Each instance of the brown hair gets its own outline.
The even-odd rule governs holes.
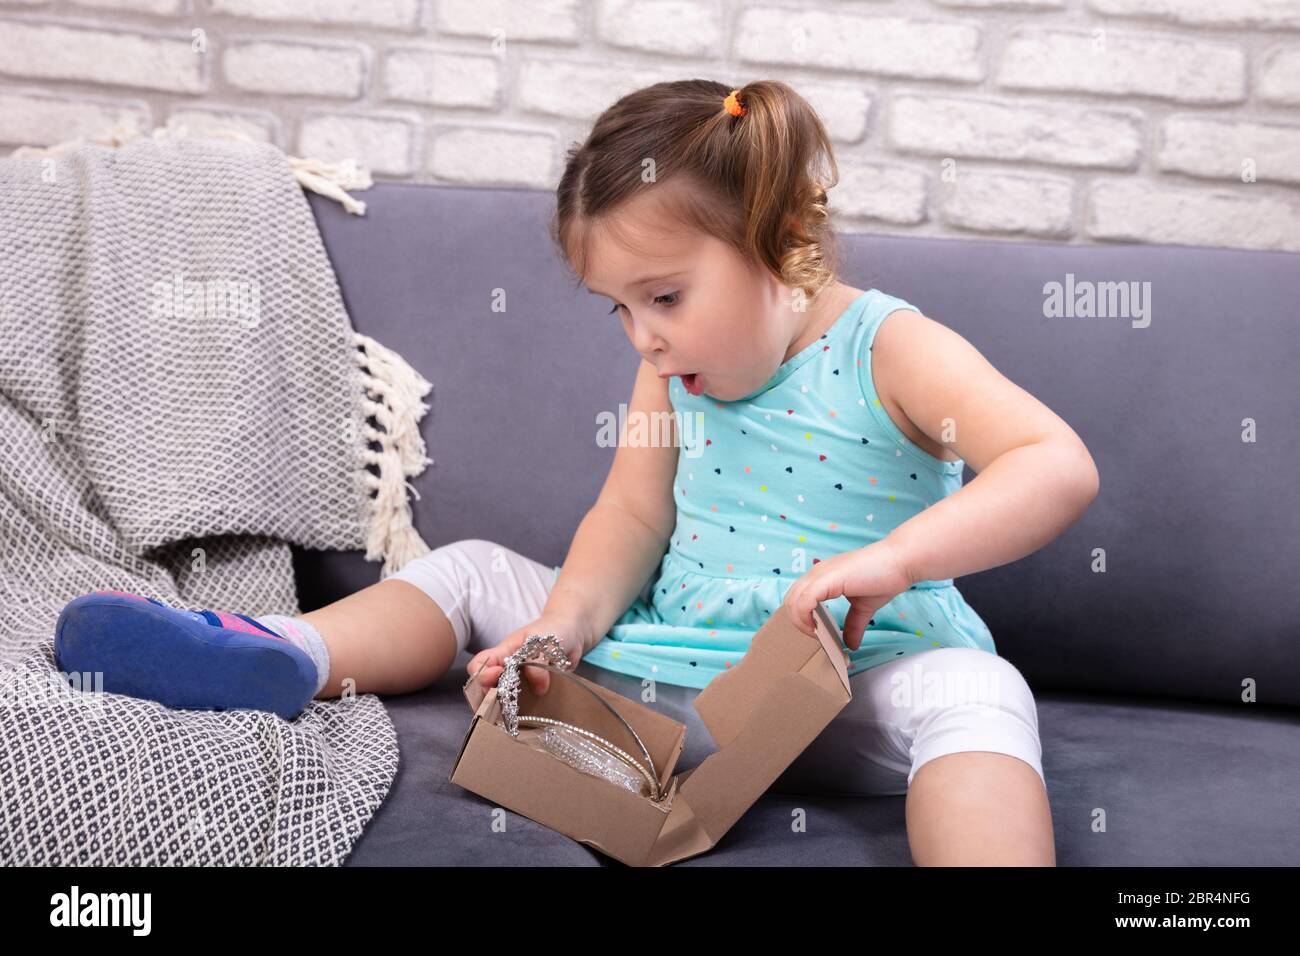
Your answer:
[[[736,97],[745,115],[732,115],[724,103],[733,88],[715,81],[695,79],[657,83],[624,96],[600,114],[584,143],[571,145],[558,189],[550,234],[581,283],[586,272],[589,236],[594,225],[612,229],[611,214],[628,198],[671,182],[678,188],[654,191],[670,220],[725,241],[749,262],[766,268],[789,287],[803,289],[810,301],[837,278],[836,248],[826,191],[838,182],[838,171],[824,126],[809,103],[784,82],[759,80],[739,88]]]

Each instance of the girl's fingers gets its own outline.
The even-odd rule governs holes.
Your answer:
[[[800,590],[798,594],[793,593],[787,596],[786,603],[791,617],[795,622],[797,627],[806,635],[815,636],[814,626],[812,622],[812,605],[805,599],[806,587]]]
[[[481,683],[488,687],[495,686],[504,670],[503,660],[500,655],[488,650],[485,664],[481,661],[474,667],[474,672],[478,674]]]
[[[794,623],[794,626],[802,633],[807,634],[804,624],[800,619],[798,613],[793,604],[786,604],[784,607],[787,618]]]
[[[477,674],[482,684],[486,687],[495,686],[504,670],[504,660],[506,655],[515,651],[522,645],[522,638],[518,640],[508,640],[501,645],[481,652],[471,659],[469,666],[470,674]],[[538,668],[524,667],[523,671],[535,691],[540,694],[547,692],[550,683],[549,674],[541,673]],[[571,670],[576,668],[581,660],[582,654],[581,650],[576,650],[568,654]]]

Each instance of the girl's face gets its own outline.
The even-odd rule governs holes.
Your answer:
[[[729,245],[711,236],[683,233],[657,221],[643,193],[629,201],[618,214],[620,231],[636,248],[630,250],[597,225],[591,237],[587,289],[611,299],[613,310],[635,350],[665,378],[680,375],[689,391],[727,401],[742,397],[763,386],[779,365],[802,348],[803,333],[821,319],[810,304],[804,312],[792,309],[790,290],[766,270],[753,268]]]

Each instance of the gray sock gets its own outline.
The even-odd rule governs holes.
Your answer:
[[[328,680],[329,668],[329,657],[327,648],[323,639],[315,627],[301,617],[274,615],[268,615],[254,618],[260,623],[271,629],[297,646],[311,657],[317,668],[317,685],[314,693],[318,693]]]

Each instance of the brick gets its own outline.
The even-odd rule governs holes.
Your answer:
[[[762,6],[743,8],[737,24],[733,52],[736,57],[745,62],[847,70],[912,79],[940,79],[970,82],[982,80],[984,74],[980,56],[981,30],[973,22],[875,16]]]
[[[182,108],[172,111],[167,120],[167,127],[175,128],[183,125],[195,134],[233,129],[261,142],[279,143],[279,120],[269,112],[231,109],[210,106]]]
[[[352,158],[376,175],[409,176],[418,168],[416,153],[419,138],[420,120],[416,117],[401,115],[334,113],[311,109],[304,117],[299,138],[299,151],[302,156],[318,158],[332,163]]]
[[[190,12],[190,0],[72,0],[77,6],[119,10],[145,14],[164,15],[182,15]]]
[[[434,26],[437,33],[499,38],[505,41],[543,41],[577,43],[583,36],[583,5],[577,0],[529,0],[525,14],[521,14],[518,0],[438,0],[434,4]]]
[[[511,185],[547,189],[554,188],[556,179],[555,164],[557,141],[553,134],[490,128],[453,127],[437,131],[432,139],[428,172],[442,180],[481,185]]]
[[[1265,29],[1300,29],[1300,5],[1293,0],[1089,0],[1089,7],[1097,13],[1110,16],[1156,18],[1191,27],[1260,28]]]
[[[657,68],[639,69],[628,67],[612,73],[606,63],[540,59],[527,59],[522,65],[513,95],[513,104],[521,110],[585,121],[593,120],[620,97],[643,87],[672,77]]]
[[[834,141],[848,143],[859,142],[867,132],[869,116],[873,99],[861,85],[811,82],[805,79],[789,83],[815,110],[827,131],[828,136]]]
[[[603,1],[596,21],[598,38],[614,46],[657,54],[711,58],[725,47],[725,10],[716,2],[679,3],[674,0],[638,0],[634,3]]]
[[[1244,161],[1253,160],[1254,177],[1257,181],[1300,184],[1300,126],[1246,121],[1220,120],[1195,116],[1170,116],[1162,124],[1162,142],[1156,155],[1157,163],[1162,170],[1206,177],[1225,178],[1241,181]]]
[[[1150,183],[1128,180],[1098,180],[1092,184],[1086,233],[1093,239],[1270,250],[1300,251],[1300,204],[1292,194],[1280,194],[1258,184],[1243,184],[1221,189],[1199,189],[1156,186]]]
[[[45,92],[0,91],[0,142],[16,145],[49,146],[83,137],[91,139],[119,124],[123,124],[142,133],[150,131],[150,108],[141,101],[121,101],[83,96],[62,96]]]
[[[942,183],[939,205],[944,221],[950,226],[984,232],[1020,233],[1044,237],[1061,238],[1070,235],[1073,215],[1073,183],[1061,177],[963,170],[959,167],[955,181]]]
[[[927,219],[927,175],[922,171],[900,165],[844,160],[837,160],[840,175],[838,184],[828,192],[834,219],[841,216],[879,220],[902,225],[920,224]]]
[[[1109,95],[1142,95],[1192,103],[1239,103],[1245,97],[1245,56],[1239,45],[1142,34],[1123,33],[1101,28],[1102,49],[1095,49],[1093,34],[1073,31],[1020,30],[1006,42],[996,80],[999,86],[1021,89],[1077,91]]]
[[[207,89],[206,56],[192,51],[190,36],[97,28],[35,20],[9,20],[0,31],[0,72],[32,79],[67,80],[145,88],[172,92],[197,93]]]
[[[1261,99],[1271,103],[1286,105],[1300,104],[1300,45],[1274,49],[1265,54],[1261,61],[1256,88]]]
[[[252,92],[349,98],[357,98],[363,94],[368,64],[368,51],[360,45],[304,43],[284,40],[244,40],[232,40],[224,52],[222,63],[227,82],[239,89]]]
[[[255,20],[286,21],[330,25],[359,25],[401,30],[411,30],[419,28],[419,0],[302,0],[211,0],[211,13]]]
[[[1141,111],[1101,109],[968,98],[898,94],[890,100],[889,141],[897,149],[939,156],[958,156],[1015,161],[1032,161],[1066,165],[1135,169],[1141,152],[1143,118]]]
[[[1011,9],[1028,11],[1051,10],[1059,10],[1064,8],[1066,0],[931,0],[939,6],[966,9]]]
[[[448,107],[500,109],[504,97],[500,59],[494,56],[465,54],[414,48],[391,48],[386,53],[383,66],[383,85],[385,97],[392,99]]]

